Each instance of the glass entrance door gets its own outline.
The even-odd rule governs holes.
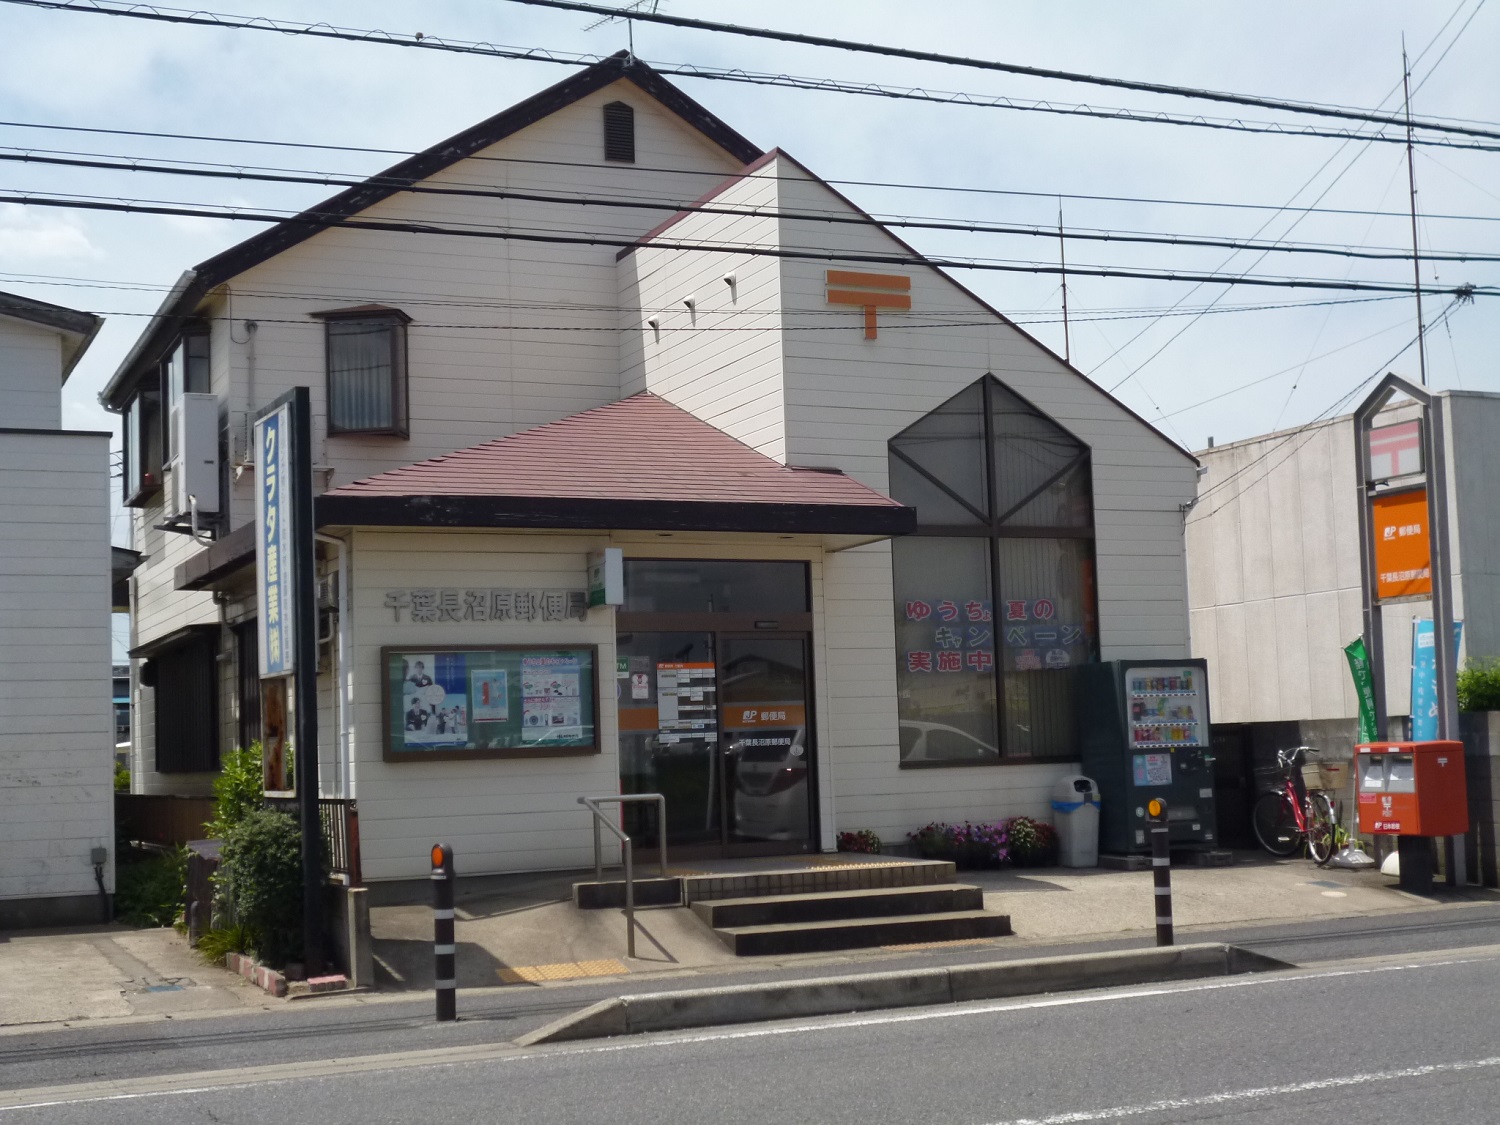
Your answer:
[[[807,701],[806,641],[802,636],[723,636],[720,643],[721,686],[720,733],[727,841],[731,844],[784,843],[789,851],[806,850],[811,840],[811,738]]]
[[[769,854],[809,850],[812,843],[813,744],[808,705],[807,637],[803,634],[736,635],[709,631],[644,631],[619,634],[617,680],[622,792],[660,792],[667,798],[667,842],[674,855]],[[634,805],[625,807],[625,830],[643,845],[656,843],[655,807]]]

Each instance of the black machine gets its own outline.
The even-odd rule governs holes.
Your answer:
[[[1150,853],[1145,806],[1153,796],[1167,800],[1171,847],[1210,850],[1218,846],[1206,662],[1200,659],[1173,661],[1112,661],[1079,666],[1081,702],[1080,725],[1082,771],[1097,781],[1101,801],[1099,850],[1104,854],[1126,855]]]

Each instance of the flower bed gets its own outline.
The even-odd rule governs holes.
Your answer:
[[[967,821],[960,825],[935,822],[907,835],[914,849],[923,858],[953,861],[961,869],[990,869],[1011,866],[1050,866],[1057,862],[1058,842],[1055,830],[1050,824],[1019,815],[992,823],[975,824]]]

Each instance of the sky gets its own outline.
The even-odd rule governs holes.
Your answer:
[[[781,146],[827,179],[923,185],[923,190],[844,183],[842,190],[871,213],[1038,226],[1071,228],[1407,250],[1412,242],[1404,145],[1235,132],[674,78],[681,87],[761,147]],[[569,66],[19,7],[0,1],[0,156],[42,150],[374,174],[397,157],[43,130],[23,124],[170,132],[408,150],[422,149],[577,71]],[[1399,110],[1403,39],[1413,58],[1414,114],[1500,123],[1500,5],[1477,0],[1227,4],[1146,0],[1125,4],[975,0],[661,0],[661,11],[1071,71],[1370,109]],[[1057,276],[956,270],[957,277],[1174,439],[1194,450],[1347,411],[1354,388],[1385,369],[1416,377],[1415,327],[1411,297],[1347,303],[1368,294],[1089,277],[1070,278],[1066,344]],[[95,398],[181,271],[264,228],[257,223],[0,205],[0,289],[103,314],[107,323],[64,389],[65,426],[118,430]],[[636,23],[632,46],[641,59],[1187,115],[1316,124],[1316,119],[1114,89]],[[215,0],[214,12],[604,55],[631,44],[626,23],[497,0]],[[1423,251],[1500,252],[1500,153],[1419,146],[1415,164]],[[0,194],[42,191],[233,206],[301,208],[332,194],[327,188],[71,169],[0,160]],[[1410,261],[1354,261],[1344,257],[1068,241],[1068,265],[1411,282]],[[1436,387],[1498,392],[1496,297],[1452,307],[1448,296],[1427,297],[1429,382]],[[907,230],[899,232],[922,252],[1057,264],[1057,238]],[[1436,285],[1500,284],[1500,263],[1427,263],[1423,280]],[[1214,207],[1072,198],[1092,195],[1256,206]],[[1278,212],[1288,204],[1389,214]],[[1295,307],[1175,315],[1216,306],[1291,305]]]

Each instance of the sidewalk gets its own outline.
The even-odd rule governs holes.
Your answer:
[[[168,1016],[191,1012],[243,1012],[280,1003],[222,968],[210,965],[187,946],[185,939],[170,928],[138,930],[115,925],[0,933],[0,1027],[136,1016]]]
[[[1155,932],[1151,872],[1051,869],[959,873],[959,881],[982,886],[988,908],[1010,914],[1015,937],[767,958],[736,958],[685,908],[637,910],[637,958],[626,957],[625,921],[621,910],[578,911],[571,905],[571,883],[591,872],[493,877],[460,881],[456,899],[458,984],[463,990],[553,987],[574,982],[645,981],[828,966],[849,970],[897,958],[1114,940],[1146,939]],[[175,931],[104,927],[0,934],[0,1027],[14,1031],[39,1023],[281,1010],[289,1001],[274,999],[220,967],[206,964]],[[1246,851],[1231,868],[1173,868],[1174,915],[1184,941],[1194,930],[1348,917],[1374,917],[1500,901],[1500,893],[1476,888],[1425,898],[1406,894],[1379,872],[1318,869],[1307,860],[1276,860]],[[372,907],[371,919],[379,989],[393,999],[432,988],[432,914],[426,901]],[[307,1001],[320,1005],[352,1002],[328,995]]]
[[[610,976],[671,976],[732,969],[749,971],[792,965],[858,963],[925,947],[890,947],[766,958],[736,958],[685,908],[638,909],[637,958],[627,958],[622,910],[577,911],[570,903],[571,883],[592,873],[563,875],[520,876],[460,882],[456,902],[459,988],[525,983],[534,985]],[[1322,869],[1303,859],[1275,860],[1256,852],[1241,852],[1231,868],[1174,867],[1174,917],[1180,929],[1356,916],[1373,916],[1481,901],[1500,901],[1500,894],[1478,888],[1426,898],[1399,891],[1394,879],[1375,872]],[[1015,936],[964,943],[977,947],[1056,944],[1155,934],[1151,871],[1049,868],[958,873],[958,880],[983,887],[987,908],[1010,915]],[[373,907],[371,913],[377,979],[382,989],[420,990],[432,987],[431,906],[415,903]],[[926,947],[952,949],[954,942]]]

